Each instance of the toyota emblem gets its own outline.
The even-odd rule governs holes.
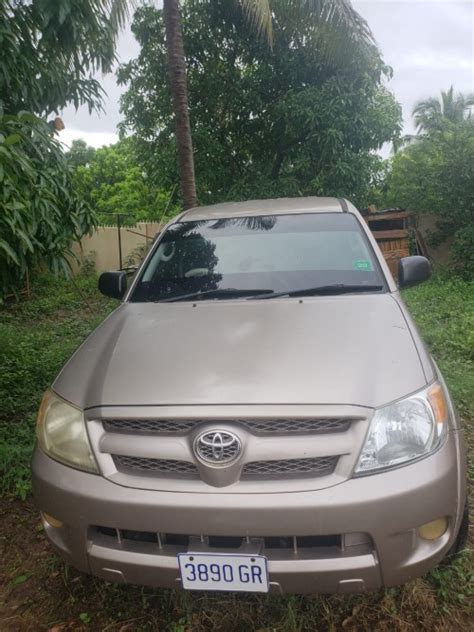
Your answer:
[[[218,465],[225,465],[233,461],[240,455],[242,447],[240,439],[234,434],[228,431],[220,430],[203,432],[195,439],[194,446],[194,450],[197,457],[203,462],[207,464]]]

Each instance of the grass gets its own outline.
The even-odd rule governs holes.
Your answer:
[[[474,283],[465,281],[457,277],[438,275],[429,282],[405,291],[404,298],[417,325],[425,341],[441,370],[456,404],[459,413],[466,419],[474,419]]]
[[[29,464],[34,438],[34,428],[37,410],[43,394],[70,355],[111,310],[115,303],[102,297],[96,289],[96,279],[90,276],[79,276],[74,282],[45,275],[37,278],[33,284],[31,300],[11,304],[0,311],[0,365],[2,369],[0,376],[0,495],[13,491],[24,499],[30,490]]]
[[[29,463],[34,437],[35,416],[42,395],[70,354],[116,304],[102,297],[95,291],[95,278],[79,277],[74,284],[47,276],[36,279],[31,300],[8,306],[0,311],[0,402],[0,490],[4,496],[0,509],[0,551],[0,630],[79,630],[199,632],[210,631],[237,632],[369,630],[468,630],[472,614],[472,567],[468,552],[464,553],[451,564],[437,568],[425,578],[416,580],[402,587],[366,595],[301,597],[293,595],[282,597],[193,594],[131,586],[112,585],[78,573],[61,562],[49,548],[30,500]],[[467,282],[453,277],[439,276],[428,283],[406,292],[405,297],[416,322],[444,374],[473,444],[469,423],[474,417],[474,287]]]

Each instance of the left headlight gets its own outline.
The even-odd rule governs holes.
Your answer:
[[[440,384],[436,383],[430,387],[413,395],[377,410],[372,419],[367,437],[355,471],[355,475],[362,475],[402,465],[418,459],[434,451],[441,443],[447,431],[448,421],[448,409],[443,389]]]
[[[36,431],[39,446],[50,457],[67,465],[89,472],[98,473],[98,468],[91,449],[86,429],[83,411],[71,405],[50,391],[47,391],[43,398],[38,415]]]

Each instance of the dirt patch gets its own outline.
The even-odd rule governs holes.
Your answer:
[[[303,597],[299,596],[259,597],[240,595],[214,595],[186,594],[180,591],[152,589],[135,586],[115,586],[80,573],[62,563],[49,546],[32,502],[5,499],[0,502],[0,631],[5,632],[39,631],[62,632],[88,630],[126,632],[146,630],[180,632],[276,632],[283,631],[334,632],[339,630],[360,631],[411,631],[426,630],[444,632],[470,630],[473,613],[468,594],[455,597],[466,578],[468,564],[441,571],[437,580],[417,580],[404,587],[361,596]]]

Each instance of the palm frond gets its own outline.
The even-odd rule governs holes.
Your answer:
[[[419,132],[424,132],[439,126],[440,121],[443,115],[441,103],[437,98],[432,97],[430,98],[421,100],[417,102],[413,108],[412,113],[416,127]]]
[[[126,24],[129,18],[130,14],[137,5],[137,0],[110,0],[106,3],[109,4],[109,18],[111,27],[115,33],[118,33]]]
[[[351,40],[356,41],[361,44],[366,44],[375,45],[375,39],[366,20],[356,11],[349,0],[291,0],[294,5],[296,10],[304,12],[307,16],[329,26],[338,32],[343,33]]]
[[[433,97],[418,101],[411,112],[416,126],[419,132],[427,132],[441,128],[448,123],[458,123],[471,118],[471,107],[474,106],[474,94],[455,93],[452,85],[447,91],[442,91],[440,99]]]
[[[252,27],[256,29],[258,33],[266,38],[270,46],[272,46],[273,38],[273,24],[270,0],[239,0],[243,10],[246,15],[248,20]]]

